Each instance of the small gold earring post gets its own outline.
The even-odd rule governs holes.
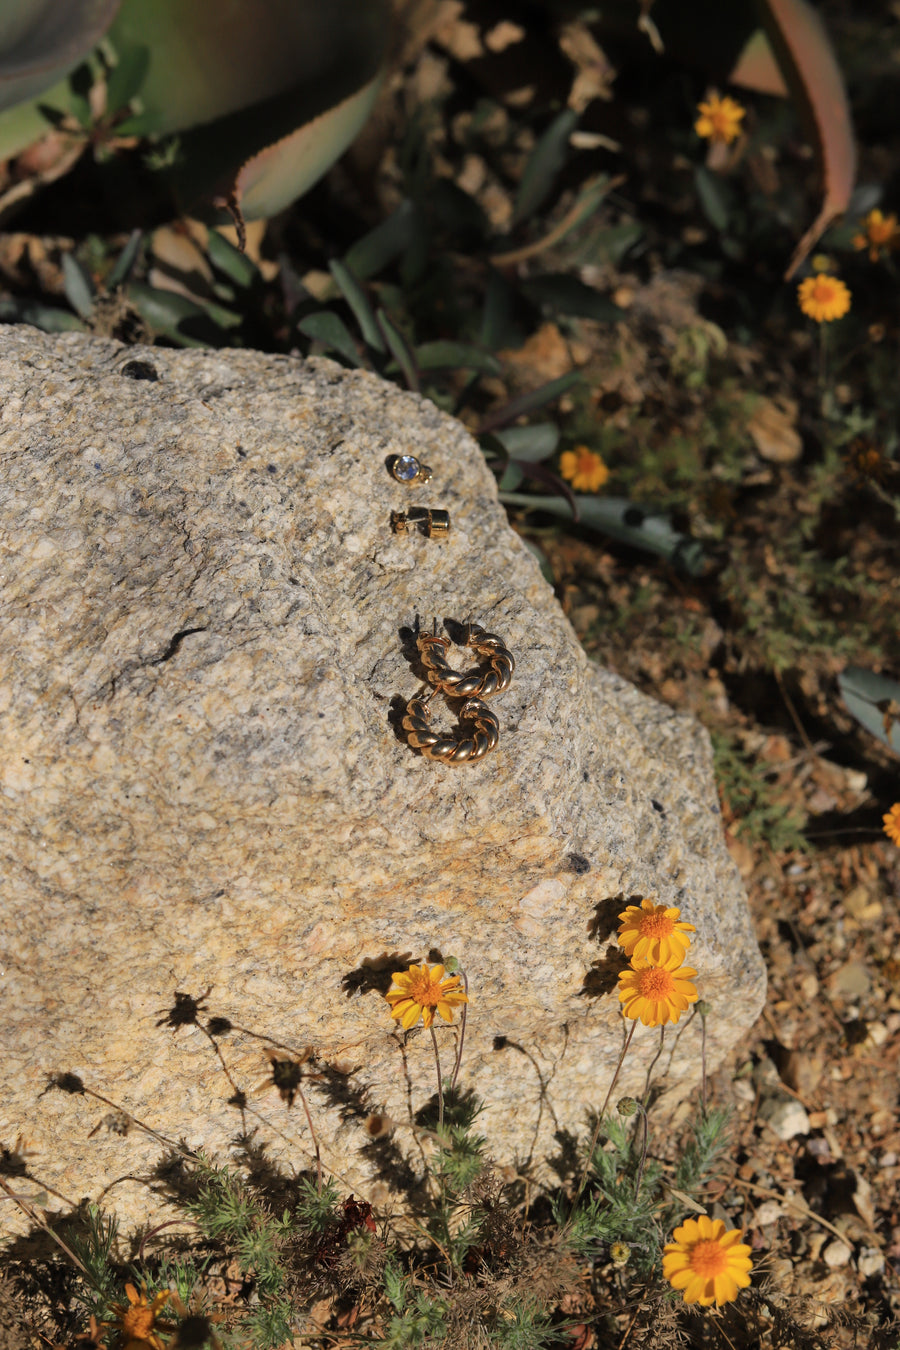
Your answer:
[[[416,525],[422,526],[427,537],[445,538],[450,532],[450,516],[448,510],[432,508],[413,508],[408,512],[392,511],[390,517],[391,529],[396,534],[407,533]]]

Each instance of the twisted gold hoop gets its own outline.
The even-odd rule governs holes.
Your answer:
[[[408,743],[421,751],[424,757],[452,765],[475,762],[483,758],[497,745],[499,738],[499,720],[480,699],[468,699],[459,712],[460,721],[472,722],[474,728],[471,734],[458,737],[450,737],[437,732],[432,728],[428,714],[428,705],[436,690],[419,693],[410,700],[401,725],[408,732]]]
[[[417,639],[417,646],[430,683],[448,697],[470,697],[488,699],[509,688],[515,667],[515,660],[501,638],[495,634],[486,632],[480,625],[469,623],[466,627],[466,645],[488,661],[488,670],[478,668],[465,672],[456,672],[446,659],[446,653],[451,644],[449,639],[433,634],[420,634]]]

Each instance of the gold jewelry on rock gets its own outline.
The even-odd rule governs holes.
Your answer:
[[[474,725],[471,733],[454,737],[441,734],[432,728],[428,713],[428,706],[436,691],[432,689],[410,699],[401,725],[408,733],[408,743],[421,751],[424,757],[451,765],[475,762],[483,758],[496,747],[499,739],[499,722],[495,714],[478,698],[468,699],[459,711],[459,722],[470,722]]]
[[[447,510],[435,508],[411,508],[409,512],[391,511],[391,529],[396,534],[407,533],[418,525],[428,537],[445,538],[450,532],[450,516]]]
[[[410,486],[429,482],[433,476],[431,467],[422,463],[416,456],[409,454],[395,456],[390,465],[390,471],[396,480]]]
[[[451,644],[449,639],[435,634],[420,634],[417,639],[417,647],[429,681],[435,688],[450,697],[470,697],[487,699],[505,691],[510,685],[515,666],[514,658],[500,636],[488,632],[478,624],[470,623],[466,625],[466,644],[489,663],[486,670],[480,667],[464,672],[453,670],[445,656]]]

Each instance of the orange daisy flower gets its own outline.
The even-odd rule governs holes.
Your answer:
[[[681,955],[676,953],[660,964],[653,964],[636,956],[631,959],[631,968],[619,974],[618,996],[623,1006],[622,1010],[625,1017],[642,1021],[644,1025],[653,1027],[676,1022],[691,1003],[696,1002],[699,996],[696,986],[691,982],[697,973],[694,969],[680,966]]]
[[[696,931],[694,926],[685,922],[679,922],[680,912],[678,908],[655,905],[652,900],[642,898],[640,907],[631,904],[617,917],[622,920],[618,932],[618,942],[628,957],[637,956],[653,963],[663,962],[673,955],[677,955],[679,960],[683,959],[691,941],[688,934]]]
[[[689,1219],[673,1232],[673,1241],[665,1245],[663,1259],[663,1274],[673,1288],[683,1291],[684,1303],[708,1306],[714,1303],[719,1306],[736,1298],[740,1288],[749,1287],[752,1264],[749,1246],[740,1242],[742,1231],[738,1229],[726,1231],[724,1222],[702,1215],[695,1219]]]
[[[152,1347],[152,1350],[166,1350],[160,1338],[160,1332],[169,1332],[175,1330],[175,1324],[159,1320],[157,1315],[170,1297],[168,1289],[158,1293],[148,1302],[146,1286],[142,1285],[140,1295],[133,1284],[125,1283],[125,1292],[128,1299],[128,1306],[113,1303],[112,1307],[119,1328],[120,1343],[126,1347],[135,1344]]]
[[[729,97],[720,98],[714,91],[706,102],[699,102],[698,109],[700,115],[694,125],[696,133],[714,143],[729,144],[741,134],[742,129],[740,124],[747,111],[736,101]]]
[[[568,480],[577,491],[595,492],[604,486],[609,477],[609,470],[601,456],[584,445],[579,445],[572,451],[563,452],[560,457],[560,469],[562,476]]]
[[[854,236],[852,241],[855,248],[859,250],[868,248],[870,261],[878,261],[881,251],[889,252],[900,244],[900,231],[896,214],[885,216],[880,209],[874,209],[867,214],[862,223],[862,231]]]
[[[847,468],[859,482],[872,481],[882,483],[887,476],[888,466],[881,448],[872,438],[865,435],[859,435],[850,442],[844,457]]]
[[[389,990],[385,997],[392,1006],[391,1016],[400,1022],[404,1030],[409,1030],[422,1019],[425,1027],[431,1028],[436,1011],[445,1022],[453,1022],[453,1009],[470,1001],[461,986],[461,977],[457,975],[445,977],[445,967],[439,964],[432,966],[411,964],[407,972],[392,973],[392,980],[397,987]]]
[[[884,832],[895,844],[900,845],[900,802],[896,802],[883,817]]]
[[[803,313],[818,323],[828,322],[841,318],[849,311],[851,304],[851,293],[843,281],[824,272],[819,272],[801,282],[798,288],[798,304]]]

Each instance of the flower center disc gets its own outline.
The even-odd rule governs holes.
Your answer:
[[[704,1279],[710,1279],[722,1273],[727,1268],[727,1254],[716,1240],[701,1240],[694,1245],[691,1251],[690,1264],[693,1271]]]
[[[668,999],[674,991],[674,983],[670,971],[655,967],[641,972],[640,979],[640,990],[642,995],[647,998],[660,1001]]]

